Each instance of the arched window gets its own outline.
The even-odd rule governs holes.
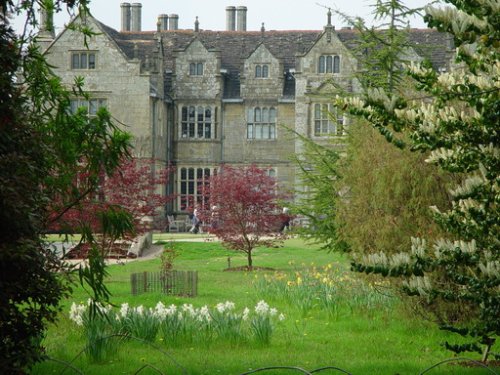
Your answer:
[[[255,71],[255,77],[258,78],[262,77],[262,69],[260,65],[257,65]]]
[[[340,71],[340,57],[338,56],[334,56],[333,61],[333,73],[339,73]]]
[[[267,78],[269,74],[269,70],[268,65],[263,65],[262,68],[262,76],[263,78]]]
[[[268,78],[269,74],[269,68],[268,64],[260,64],[255,66],[255,78]]]
[[[325,63],[326,57],[324,56],[320,56],[319,61],[318,68],[318,72],[321,73],[325,73],[326,69],[325,67]]]
[[[203,75],[203,63],[201,62],[191,62],[189,66],[189,74],[192,76],[199,76]]]
[[[331,56],[327,56],[326,59],[326,73],[332,73],[333,63],[333,57]]]

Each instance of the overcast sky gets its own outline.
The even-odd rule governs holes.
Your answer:
[[[193,29],[195,17],[199,16],[200,28],[210,30],[225,30],[225,6],[247,6],[247,31],[259,31],[263,21],[267,30],[321,30],[326,23],[327,7],[331,7],[353,16],[360,16],[368,20],[373,9],[369,6],[376,0],[339,0],[335,1],[327,0],[141,0],[129,0],[130,3],[137,2],[142,3],[142,30],[155,30],[157,16],[162,13],[179,15],[179,29]],[[120,30],[120,5],[124,0],[91,0],[91,11],[94,17],[105,24],[117,30]],[[69,17],[63,12],[55,17],[56,33],[60,32]],[[405,5],[412,8],[424,6],[429,0],[406,0]],[[411,19],[411,27],[426,28],[425,23],[420,19]],[[338,17],[333,17],[332,23],[339,28],[345,24]],[[23,25],[16,19],[15,26],[19,31]]]

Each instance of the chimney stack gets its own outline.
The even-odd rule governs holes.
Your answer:
[[[237,12],[237,30],[240,31],[246,31],[246,25],[247,11],[247,7],[245,6],[239,6],[236,8]]]
[[[45,51],[48,47],[53,41],[55,37],[54,27],[53,20],[53,13],[50,9],[46,9],[41,5],[39,12],[39,30],[36,37],[36,43],[40,46],[42,51]],[[3,22],[0,16],[0,24]],[[2,11],[1,6],[0,11]]]
[[[46,9],[42,6],[41,5],[39,12],[40,16],[39,29],[39,33],[37,33],[41,36],[43,36],[54,39],[55,37],[53,18],[53,11],[51,10]]]
[[[140,3],[132,3],[131,6],[131,14],[130,31],[136,32],[141,31],[141,12],[142,4]]]
[[[160,29],[161,31],[165,31],[168,30],[168,20],[169,16],[166,14],[160,14],[158,17],[158,21],[160,24]]]
[[[236,27],[236,8],[233,6],[227,6],[226,9],[226,31],[235,31]]]
[[[125,3],[121,3],[120,8],[121,6],[121,31],[130,31],[131,16],[130,3],[123,2]]]
[[[178,30],[178,22],[179,16],[176,14],[171,14],[167,17],[169,17],[169,30]]]

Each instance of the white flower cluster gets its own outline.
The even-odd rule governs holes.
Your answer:
[[[425,6],[425,13],[430,15],[434,18],[442,21],[446,24],[450,24],[453,30],[453,34],[459,35],[465,32],[472,26],[482,29],[487,26],[487,22],[476,17],[468,14],[460,10],[450,7],[443,7]]]
[[[132,307],[127,303],[123,303],[118,311],[113,313],[110,306],[104,307],[101,305],[97,305],[103,315],[114,314],[114,320],[122,324],[134,324],[133,321],[144,319],[151,319],[161,324],[165,323],[170,327],[181,327],[181,325],[189,324],[202,327],[208,326],[214,322],[214,316],[217,324],[224,324],[225,321],[233,321],[237,320],[248,321],[252,311],[247,307],[240,313],[235,312],[236,307],[234,302],[228,301],[216,304],[214,309],[212,310],[206,305],[196,309],[192,304],[184,304],[179,307],[173,304],[166,306],[160,300],[154,308],[145,308],[143,305]],[[261,300],[255,306],[254,310],[256,318],[263,317],[268,318],[277,317],[280,322],[286,318],[283,314],[278,314],[278,310],[269,306],[265,301]],[[84,316],[88,309],[90,302],[86,305],[73,303],[70,310],[69,318],[79,326],[84,326]]]
[[[446,160],[450,159],[454,157],[459,153],[462,151],[459,147],[455,150],[453,150],[444,148],[440,148],[432,151],[429,156],[425,161],[428,163],[437,163],[441,160]]]
[[[421,76],[429,74],[433,70],[430,68],[426,68],[419,63],[413,61],[409,63],[411,64],[405,64],[405,68],[411,73],[417,75],[421,75]]]
[[[250,311],[246,306],[245,309],[243,311],[242,315],[242,319],[245,321],[247,321],[250,313]]]
[[[416,109],[410,108],[412,109],[395,109],[395,114],[398,118],[403,119],[404,119],[411,122],[416,122],[418,119],[419,113]]]
[[[403,252],[397,253],[388,258],[384,252],[375,253],[363,256],[363,263],[373,266],[391,267],[398,267],[404,265],[411,264],[411,258],[409,254]]]
[[[386,254],[382,252],[371,254],[370,254],[363,256],[363,263],[371,265],[377,265],[386,266],[389,264],[389,260]]]
[[[495,64],[490,67],[490,72],[486,75],[465,75],[458,71],[449,72],[445,73],[441,73],[438,77],[438,82],[442,87],[447,88],[455,87],[458,85],[473,85],[477,87],[482,90],[486,90],[490,89],[494,87],[498,87],[499,83],[498,79],[496,75],[498,71],[496,64]]]
[[[160,322],[169,319],[174,319],[181,320],[187,318],[195,319],[201,322],[210,322],[212,318],[211,318],[208,306],[204,306],[200,308],[194,308],[192,304],[184,304],[178,308],[176,305],[172,304],[167,307],[160,300],[154,308],[153,315],[158,318]]]
[[[87,306],[82,304],[77,305],[77,304],[73,302],[71,306],[69,316],[70,320],[74,321],[78,326],[83,326],[83,315],[86,311],[87,310]]]
[[[360,110],[365,109],[364,106],[365,106],[365,102],[358,97],[340,98],[338,96],[337,101],[338,103],[343,102],[347,105],[358,109]]]
[[[393,255],[390,259],[390,267],[397,267],[410,264],[411,260],[409,253],[401,252]]]
[[[430,281],[426,276],[422,277],[418,277],[412,276],[408,281],[404,281],[403,284],[405,286],[409,289],[413,291],[415,291],[419,293],[419,295],[424,296],[428,295],[429,291],[432,290],[432,286]]]
[[[443,239],[439,239],[435,241],[434,248],[434,256],[438,259],[450,253],[459,251],[464,254],[473,254],[477,252],[476,242],[474,239],[468,242],[462,240],[458,241],[451,241]]]
[[[500,262],[498,261],[486,261],[488,262],[478,264],[482,274],[493,279],[497,279],[500,278]]]
[[[450,190],[450,194],[455,198],[457,198],[470,195],[476,188],[480,187],[485,184],[486,180],[483,176],[475,175],[477,176],[472,176],[467,178],[463,183],[454,190]]]
[[[85,322],[85,315],[90,306],[94,303],[95,306],[99,312],[103,316],[108,314],[111,310],[111,305],[104,306],[98,302],[94,302],[90,299],[88,299],[87,304],[81,304],[77,305],[77,304],[73,302],[70,308],[69,318],[79,326],[83,326]]]
[[[232,311],[235,309],[235,305],[233,302],[227,301],[223,303],[218,303],[216,306],[216,308],[219,313],[223,313]]]
[[[129,309],[129,304],[127,303],[123,303],[121,306],[119,315],[116,316],[118,317],[125,318],[127,316]]]
[[[412,237],[411,240],[411,253],[417,256],[423,257],[425,254],[425,250],[427,245],[425,239]]]
[[[271,308],[264,300],[260,300],[256,305],[254,309],[256,314],[259,316],[264,317],[266,316],[273,317],[278,315],[278,310],[275,308]],[[283,321],[286,317],[282,314],[281,313],[278,317],[278,321]]]

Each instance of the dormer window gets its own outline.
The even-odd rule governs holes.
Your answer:
[[[203,74],[204,67],[202,62],[196,62],[198,63],[192,62],[189,67],[189,74],[192,76],[202,76]]]
[[[323,55],[319,57],[318,69],[318,73],[339,73],[340,71],[340,56],[336,55]]]
[[[86,52],[71,52],[71,69],[78,69],[87,70],[96,69],[96,52],[84,51]]]
[[[259,65],[256,65],[255,70],[255,78],[268,78],[269,76],[269,65],[267,64],[263,64]]]

